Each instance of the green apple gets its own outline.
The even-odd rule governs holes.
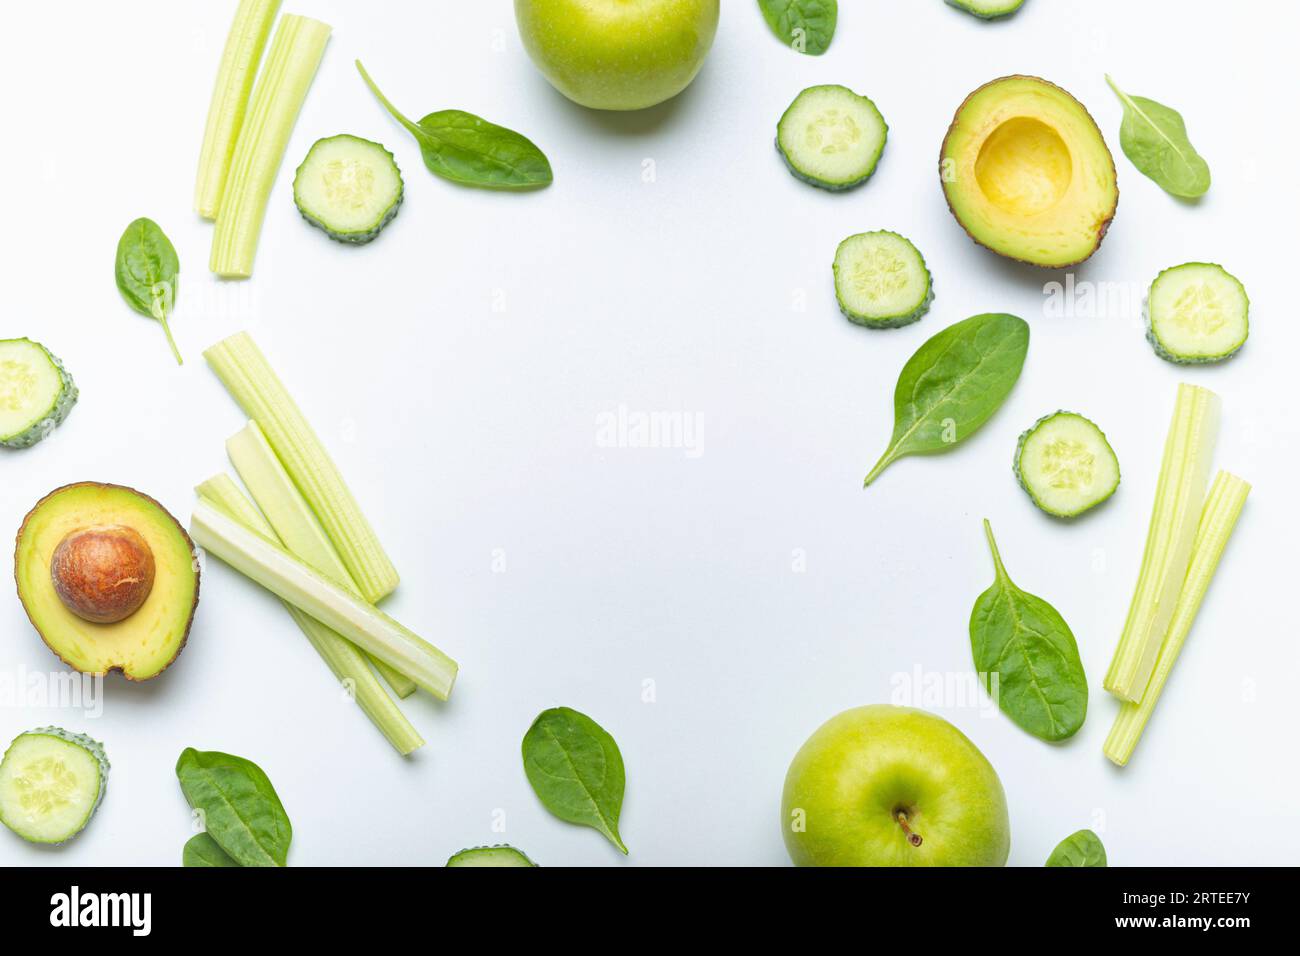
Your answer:
[[[586,107],[608,110],[634,110],[656,105],[682,92],[696,76],[713,42],[720,14],[720,0],[515,0],[515,12],[522,41],[533,61],[551,84],[568,98]]]
[[[975,745],[952,724],[923,710],[876,704],[847,710],[822,725],[797,752],[786,777],[782,802],[783,828],[787,849],[796,866],[1003,866],[1009,854],[1010,832],[1005,795],[996,772]]]

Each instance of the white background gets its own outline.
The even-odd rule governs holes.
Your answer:
[[[129,483],[187,519],[195,483],[226,467],[222,442],[243,419],[201,358],[203,347],[250,328],[330,447],[404,577],[384,608],[459,659],[462,673],[449,706],[416,696],[405,708],[429,743],[404,762],[339,694],[327,670],[273,598],[212,560],[189,645],[171,670],[143,686],[110,677],[103,716],[0,707],[0,739],[50,721],[102,738],[114,765],[106,800],[93,824],[70,845],[48,851],[0,833],[5,864],[178,864],[190,819],[172,769],[182,747],[224,750],[255,759],[272,778],[294,822],[293,864],[439,864],[460,847],[509,840],[544,864],[784,864],[778,812],[783,773],[798,746],[823,721],[846,707],[892,699],[899,674],[969,672],[968,611],[993,576],[979,521],[989,516],[1015,581],[1052,601],[1074,628],[1091,682],[1090,718],[1073,741],[1047,746],[977,701],[927,704],[965,730],[998,769],[1011,806],[1013,864],[1039,866],[1059,839],[1086,825],[1101,831],[1113,864],[1290,863],[1296,858],[1295,627],[1282,608],[1295,592],[1296,470],[1295,160],[1296,8],[1286,3],[1031,0],[1014,20],[987,25],[933,0],[844,2],[833,48],[819,59],[784,50],[747,0],[726,0],[716,45],[698,81],[673,103],[638,114],[600,115],[569,104],[542,80],[519,45],[510,3],[290,1],[336,28],[273,193],[253,280],[223,285],[205,272],[211,229],[189,210],[207,103],[234,2],[82,2],[15,6],[0,33],[0,87],[6,90],[3,337],[31,335],[66,360],[83,393],[67,424],[38,448],[0,455],[0,528],[14,529],[41,494],[77,479]],[[1109,238],[1076,279],[1126,284],[1138,297],[1160,268],[1191,259],[1220,261],[1245,282],[1253,302],[1250,344],[1224,367],[1181,370],[1152,355],[1135,313],[1066,319],[1046,315],[1042,285],[1064,276],[1007,263],[970,243],[945,209],[934,163],[953,110],[976,85],[1014,71],[1045,76],[1070,90],[1092,110],[1115,154],[1123,196]],[[1211,386],[1225,399],[1217,462],[1256,487],[1177,670],[1129,768],[1113,768],[1100,751],[1117,706],[1101,689],[1140,560],[1166,426],[1179,380]],[[946,456],[900,460],[867,492],[860,483],[891,432],[893,383],[907,356],[946,324],[984,310],[1017,312],[1033,325],[1029,362],[1010,400],[978,435]],[[597,834],[550,818],[526,785],[518,745],[534,715],[559,703],[589,713],[616,736],[627,764],[626,861]],[[456,188],[423,170],[416,146],[368,94],[351,63],[356,56],[409,115],[458,106],[527,133],[550,155],[555,185],[525,196]],[[300,220],[290,200],[291,172],[316,138],[341,131],[385,142],[406,175],[407,204],[379,241],[361,249],[335,244]],[[890,123],[889,145],[872,181],[835,196],[795,182],[772,148],[775,119],[803,86],[840,82],[872,97]],[[1072,525],[1041,515],[1014,483],[1009,463],[1020,430],[1060,406],[1092,416],[1110,436],[1124,477],[1113,501]],[[926,254],[939,297],[923,322],[896,333],[858,329],[837,313],[829,265],[840,238],[877,227],[902,231]],[[1107,70],[1129,89],[1180,108],[1216,179],[1204,202],[1181,204],[1137,173],[1117,149],[1121,107],[1102,81]],[[173,365],[161,331],[122,304],[110,275],[115,244],[127,221],[152,216],[176,242],[184,270],[174,330],[187,364]],[[702,451],[599,447],[597,417],[618,408],[699,416]],[[55,665],[9,588],[0,597],[0,666],[13,676]]]

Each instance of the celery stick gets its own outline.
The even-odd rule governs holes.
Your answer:
[[[288,13],[281,18],[236,143],[217,216],[209,269],[222,277],[245,278],[250,277],[270,193],[297,118],[325,50],[331,28],[322,22]]]
[[[423,739],[371,672],[362,653],[352,644],[292,605],[285,602],[285,608],[340,682],[349,687],[355,702],[399,753],[406,755],[423,745]],[[260,513],[227,475],[220,475],[202,483],[196,490],[202,500],[248,528],[274,540],[275,532]]]
[[[398,575],[327,451],[249,334],[239,332],[206,350],[205,359],[249,418],[256,421],[290,477],[314,512],[365,600],[373,605],[397,587]]]
[[[274,529],[282,545],[293,555],[358,597],[360,592],[313,513],[276,456],[256,422],[250,421],[247,426],[226,442],[228,455],[256,504]],[[371,658],[376,668],[397,694],[404,699],[416,690],[414,682],[382,662]]]
[[[211,101],[200,158],[194,197],[194,210],[205,219],[216,219],[225,186],[230,163],[245,116],[257,69],[282,0],[241,0],[226,42]]]
[[[1136,703],[1151,676],[1164,634],[1167,630],[1190,559],[1198,521],[1204,501],[1217,434],[1219,414],[1219,396],[1203,388],[1180,383],[1173,419],[1168,433],[1146,545],[1138,579],[1122,635],[1104,682],[1104,688],[1124,700]]]
[[[1201,515],[1191,562],[1167,632],[1161,645],[1154,670],[1139,703],[1124,703],[1104,746],[1104,754],[1117,765],[1124,766],[1129,760],[1160,697],[1170,673],[1183,647],[1251,488],[1246,481],[1221,470],[1216,477]]]
[[[358,646],[403,673],[441,700],[447,700],[457,673],[457,665],[441,651],[378,610],[338,586],[269,539],[225,515],[201,498],[195,505],[191,521],[191,535],[195,543]]]

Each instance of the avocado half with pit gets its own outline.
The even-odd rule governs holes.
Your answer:
[[[1114,160],[1098,127],[1082,104],[1066,91],[1039,77],[1011,76],[992,81],[972,93],[958,109],[942,146],[940,166],[941,178],[950,210],[972,239],[1002,256],[1044,267],[1061,268],[1085,261],[1097,250],[1117,209],[1118,191]]]
[[[18,594],[31,622],[52,651],[69,666],[84,674],[102,675],[116,668],[131,680],[148,680],[170,666],[185,644],[199,596],[199,570],[191,540],[176,519],[153,498],[124,486],[86,482],[60,487],[41,500],[26,517],[16,539],[15,572]]]

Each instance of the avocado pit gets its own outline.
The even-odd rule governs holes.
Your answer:
[[[54,589],[65,607],[83,620],[100,624],[113,624],[126,619],[142,606],[152,590],[155,577],[155,558],[145,538],[134,529],[121,525],[91,526],[69,533],[57,546],[51,559],[50,572]]]

